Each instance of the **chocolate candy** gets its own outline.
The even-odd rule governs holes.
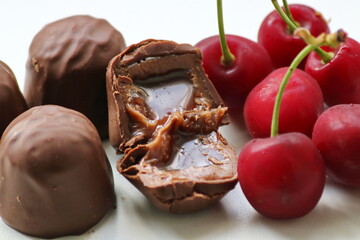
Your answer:
[[[62,107],[53,105],[33,107],[17,117],[8,127],[5,131],[0,146],[0,214],[4,221],[10,226],[17,230],[26,234],[44,238],[50,238],[68,235],[75,235],[83,233],[97,223],[115,204],[115,197],[112,172],[97,131],[91,122],[82,113]]]
[[[229,122],[226,108],[214,87],[205,74],[201,64],[201,55],[199,50],[191,45],[162,40],[147,40],[131,46],[114,58],[109,64],[107,74],[107,89],[109,109],[109,135],[111,144],[123,155],[117,165],[118,171],[122,174],[146,196],[157,207],[163,210],[175,213],[190,212],[206,208],[216,202],[235,186],[237,181],[235,152],[217,130],[220,126]]]
[[[14,74],[10,68],[4,62],[0,61],[0,136],[2,135],[5,129],[12,120],[16,117],[23,112],[27,110],[27,105],[18,85]]]
[[[59,105],[79,111],[87,116],[94,124],[98,130],[102,138],[108,137],[108,129],[106,89],[105,76],[107,66],[112,57],[113,57],[125,48],[125,43],[123,37],[120,32],[115,29],[105,20],[81,15],[66,18],[46,25],[34,38],[30,46],[25,83],[25,88],[24,95],[30,107],[46,104],[54,104]]]

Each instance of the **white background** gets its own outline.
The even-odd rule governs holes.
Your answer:
[[[330,181],[327,182],[325,191],[317,207],[308,215],[300,219],[280,221],[268,219],[257,214],[246,201],[238,185],[219,204],[208,210],[192,214],[182,215],[174,215],[161,212],[150,206],[146,199],[114,169],[118,207],[90,231],[78,237],[68,237],[64,239],[175,239],[252,239],[360,239],[360,190],[346,188]],[[124,0],[112,1],[98,0],[78,1],[74,0],[50,1],[1,1],[0,8],[0,59],[9,65],[17,77],[21,89],[23,89],[25,73],[25,64],[30,43],[35,34],[47,23],[75,14],[89,14],[95,17],[107,19],[114,27],[121,31],[128,45],[150,38],[171,40],[181,43],[195,44],[202,39],[211,35],[217,34],[216,0],[176,0],[168,1]],[[226,33],[236,34],[256,41],[258,29],[262,20],[273,8],[270,0],[224,0],[223,6]],[[289,0],[289,3],[301,3],[309,5],[321,12],[329,21],[332,32],[342,27],[354,39],[360,40],[359,16],[360,2],[353,0],[344,1],[326,0],[300,0],[296,2]],[[238,152],[247,140],[247,135],[235,119],[231,125],[222,128],[223,133]],[[33,239],[15,231],[0,221],[0,239]],[[104,143],[110,160],[113,165],[118,158],[108,144]]]

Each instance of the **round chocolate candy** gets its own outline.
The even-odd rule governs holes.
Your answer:
[[[18,85],[14,74],[10,68],[4,62],[0,61],[0,137],[10,122],[16,117],[27,109],[27,105]]]
[[[90,16],[76,15],[56,21],[47,25],[39,31],[33,40],[30,46],[26,74],[24,95],[30,108],[37,105],[54,104],[59,105],[79,111],[88,117],[94,124],[98,130],[101,137],[105,139],[108,135],[107,101],[106,96],[106,83],[105,78],[106,68],[111,58],[120,52],[125,48],[125,42],[122,34],[118,31],[104,19],[98,19]]]
[[[12,121],[5,131],[0,144],[0,213],[4,221],[13,228],[28,235],[47,238],[81,234],[89,229],[102,219],[105,214],[115,205],[115,197],[112,170],[95,127],[84,115],[76,111],[59,106],[51,105],[45,105],[32,108],[20,115]]]

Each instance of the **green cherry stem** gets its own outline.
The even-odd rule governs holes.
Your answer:
[[[297,67],[304,58],[312,51],[318,46],[316,45],[309,44],[296,56],[290,65],[285,75],[284,76],[279,88],[275,101],[272,118],[271,127],[271,137],[274,137],[278,135],[279,122],[279,118],[281,101],[285,88],[292,74]]]
[[[286,14],[289,18],[295,25],[295,26],[299,27],[299,25],[294,19],[292,15],[288,4],[286,0],[283,0],[283,4],[284,8]]]
[[[219,34],[222,53],[221,61],[223,65],[228,66],[232,65],[235,60],[235,57],[231,52],[228,46],[226,39],[224,28],[223,14],[222,5],[222,0],[217,0],[217,8],[218,24]]]
[[[285,10],[286,12],[281,8],[277,0],[271,0],[273,5],[278,13],[289,27],[292,34],[298,27],[299,27],[295,21],[296,20],[293,20],[290,10],[286,1],[287,0],[283,0]],[[329,53],[325,51],[319,47],[316,47],[314,50],[321,58],[323,62],[323,63],[327,63],[335,56],[331,53]],[[309,44],[305,39],[304,41],[308,44]],[[287,15],[286,11],[287,12],[289,12]],[[286,10],[287,7],[288,10]]]
[[[277,94],[275,100],[272,118],[271,127],[271,131],[270,136],[273,137],[277,136],[279,133],[278,128],[279,130],[279,124],[280,106],[284,91],[289,80],[292,74],[297,67],[300,63],[310,52],[319,47],[324,45],[329,46],[336,48],[340,43],[345,41],[347,36],[345,32],[341,30],[331,34],[321,34],[315,39],[307,29],[303,28],[298,28],[294,33],[295,36],[299,36],[303,38],[308,40],[309,44],[299,52],[290,65],[282,80]]]
[[[271,0],[273,5],[278,13],[289,27],[292,34],[298,27],[283,10],[279,4],[277,0]]]

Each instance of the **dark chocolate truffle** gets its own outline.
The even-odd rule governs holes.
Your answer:
[[[4,62],[0,61],[0,138],[6,128],[11,121],[20,114],[27,110],[27,105],[18,85],[14,74],[10,68]]]
[[[59,105],[79,111],[88,117],[94,124],[98,130],[101,137],[105,139],[108,135],[107,118],[107,105],[105,75],[107,66],[112,57],[113,57],[125,48],[125,44],[122,34],[105,20],[82,15],[70,17],[56,21],[47,25],[37,33],[30,46],[25,83],[25,89],[24,94],[29,107],[47,104],[54,104]]]
[[[93,124],[82,114],[76,111],[59,106],[51,105],[45,105],[32,108],[17,117],[8,127],[5,131],[0,146],[0,214],[4,221],[14,229],[29,235],[46,238],[58,237],[68,235],[77,235],[85,232],[101,220],[108,210],[115,206],[115,197],[112,171],[97,131]]]
[[[206,208],[215,203],[236,185],[237,181],[236,166],[237,162],[234,150],[221,135],[218,131],[219,126],[229,123],[227,111],[222,100],[202,68],[200,51],[191,45],[162,40],[147,40],[131,46],[113,59],[109,64],[107,75],[107,89],[109,108],[109,128],[110,142],[119,152],[123,154],[117,165],[118,171],[140,190],[154,205],[163,210],[175,213],[190,212]]]

